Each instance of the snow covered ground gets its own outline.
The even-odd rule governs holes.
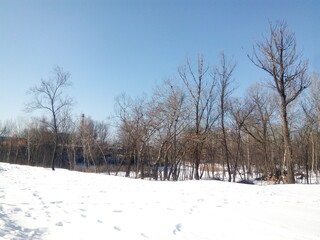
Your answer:
[[[266,239],[270,240],[283,239],[297,240],[320,239],[320,185],[270,185],[266,186],[241,184],[212,181],[155,182],[96,174],[74,172],[58,169],[54,172],[49,169],[38,168],[0,163],[0,239],[46,239],[89,240],[108,239],[112,240],[155,239],[159,240],[182,239],[198,240],[205,239]]]

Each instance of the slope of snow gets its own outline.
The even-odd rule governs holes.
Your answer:
[[[156,182],[94,174],[75,172],[58,169],[54,172],[48,169],[6,164],[0,162],[0,239],[65,239],[69,240],[92,239],[110,239],[114,240],[151,239],[163,240],[178,239],[266,239],[270,240],[283,239],[297,240],[320,239],[320,185],[280,185],[258,186],[212,181]]]

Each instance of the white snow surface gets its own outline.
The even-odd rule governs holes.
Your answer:
[[[89,240],[109,239],[113,240],[152,239],[159,240],[182,239],[198,240],[205,239],[265,239],[269,240],[284,239],[296,240],[320,239],[320,185],[269,185],[265,186],[240,184],[215,181],[192,181],[172,182],[152,181],[133,179],[90,173],[83,173],[59,169],[52,171],[48,169],[0,163],[0,239],[44,239]]]

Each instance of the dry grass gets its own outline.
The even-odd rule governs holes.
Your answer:
[[[222,172],[223,170],[222,166],[218,166],[214,164],[206,164],[204,165],[200,165],[200,171],[218,172]]]

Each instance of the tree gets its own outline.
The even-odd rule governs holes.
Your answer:
[[[140,172],[140,177],[144,179],[145,169],[144,171],[145,165],[149,162],[146,155],[149,147],[150,140],[152,136],[156,131],[153,125],[153,118],[150,114],[148,105],[151,105],[146,100],[146,96],[138,97],[133,100],[125,95],[123,94],[116,99],[117,114],[119,119],[119,140],[122,144],[124,149],[126,149],[126,155],[125,159],[127,163],[126,176],[127,177],[131,176],[130,175],[132,164],[134,163],[136,167],[136,177],[138,177]]]
[[[52,170],[55,170],[55,162],[57,154],[58,139],[59,131],[59,127],[63,119],[63,110],[71,106],[73,101],[65,93],[65,89],[71,85],[71,82],[69,81],[70,75],[68,72],[64,72],[61,67],[55,67],[53,71],[53,77],[46,80],[41,78],[40,84],[30,89],[28,93],[32,95],[33,99],[30,103],[27,104],[27,110],[30,111],[39,110],[43,110],[48,113],[51,117],[51,122],[46,123],[50,126],[52,131],[53,135],[52,141],[53,145],[51,163]]]
[[[0,137],[5,136],[8,132],[8,127],[6,125],[2,125],[1,120],[0,122]]]
[[[215,88],[215,81],[214,77],[209,75],[209,67],[205,63],[204,58],[201,54],[198,58],[197,70],[194,70],[189,61],[183,66],[179,67],[179,74],[181,78],[187,89],[188,96],[190,101],[190,107],[192,106],[191,120],[192,122],[192,133],[191,138],[194,143],[193,147],[194,167],[194,177],[196,180],[200,180],[199,169],[202,152],[207,133],[211,128],[216,119],[216,116],[213,116],[213,105],[215,98],[214,92]]]
[[[234,183],[238,169],[239,162],[241,164],[245,174],[245,172],[247,172],[245,168],[245,164],[243,160],[244,158],[243,143],[242,136],[241,132],[244,131],[246,121],[249,118],[255,107],[255,105],[253,104],[247,99],[242,100],[238,98],[236,98],[232,103],[230,109],[230,111],[234,124],[233,130],[235,134],[232,135],[236,135],[234,137],[234,141],[236,146],[234,155],[233,170],[233,181]],[[248,170],[250,165],[248,163]],[[240,177],[242,178],[241,174]]]
[[[47,122],[45,118],[40,119],[36,118],[32,118],[27,124],[24,135],[27,140],[27,164],[30,165],[42,166],[44,167],[49,165],[46,159],[50,158],[51,153],[48,148],[50,141],[52,135],[46,123]]]
[[[304,100],[302,104],[303,111],[305,115],[305,119],[306,125],[311,127],[310,141],[311,149],[311,173],[316,173],[316,178],[318,181],[319,159],[319,149],[320,115],[320,75],[315,73],[311,77],[312,82],[311,85],[310,90],[306,96],[303,100]]]
[[[296,51],[296,41],[294,33],[290,32],[287,27],[287,24],[283,22],[279,22],[275,25],[270,23],[270,35],[261,42],[257,43],[253,50],[253,56],[248,56],[254,65],[263,70],[272,77],[270,84],[272,88],[276,91],[280,99],[281,111],[282,131],[284,148],[283,159],[283,163],[286,167],[288,172],[288,183],[295,183],[293,166],[292,147],[288,119],[288,107],[302,92],[305,89],[310,85],[310,80],[307,73],[308,67],[308,61],[302,61],[302,55]]]
[[[157,130],[155,135],[155,147],[157,150],[157,154],[155,162],[153,166],[153,174],[154,179],[158,179],[158,175],[160,164],[163,168],[163,176],[160,177],[164,180],[169,180],[171,175],[174,180],[178,180],[180,166],[182,161],[182,157],[185,151],[182,150],[186,147],[181,142],[181,135],[188,126],[187,122],[189,110],[185,104],[185,95],[182,88],[176,85],[173,81],[168,80],[155,90],[152,100],[152,108],[150,112],[153,116],[155,125]]]
[[[108,134],[108,125],[103,122],[94,121],[90,117],[86,117],[82,113],[79,129],[79,134],[80,144],[82,147],[82,153],[84,160],[85,167],[89,170],[90,165],[93,164],[96,172],[97,170],[97,166],[103,166],[103,165],[107,168],[106,150]]]
[[[224,150],[224,154],[225,160],[227,164],[228,175],[228,181],[231,182],[231,176],[230,157],[230,153],[228,148],[227,137],[227,131],[225,125],[226,117],[228,109],[228,102],[231,94],[233,90],[234,89],[230,88],[232,82],[232,78],[231,78],[236,65],[233,61],[228,62],[223,52],[221,55],[221,63],[220,67],[217,67],[216,70],[217,79],[219,86],[219,93],[220,91],[219,99],[220,119],[222,134],[222,145]]]
[[[248,92],[248,100],[251,104],[255,106],[251,115],[245,122],[244,126],[244,131],[252,137],[258,144],[261,148],[264,162],[259,164],[264,165],[264,173],[268,174],[276,171],[275,166],[276,164],[271,165],[271,159],[270,155],[271,149],[270,145],[271,125],[271,119],[274,114],[276,106],[275,102],[275,98],[262,88],[262,84],[256,84],[251,87]]]

